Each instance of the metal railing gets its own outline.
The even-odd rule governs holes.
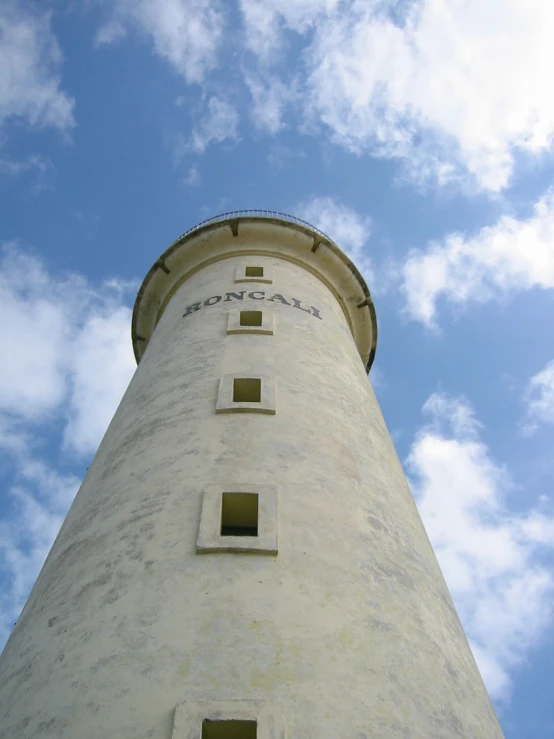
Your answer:
[[[207,225],[237,219],[244,218],[277,219],[307,228],[311,231],[316,233],[328,241],[332,241],[326,234],[311,224],[297,217],[281,212],[266,210],[238,210],[228,212],[214,216],[197,224],[183,233],[176,241],[179,241],[185,237]]]

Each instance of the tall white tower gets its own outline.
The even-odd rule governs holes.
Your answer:
[[[139,367],[112,421],[0,660],[0,738],[5,739],[499,739],[503,737],[438,565],[422,525],[367,376],[376,347],[376,319],[370,294],[357,269],[331,240],[310,225],[282,214],[253,211],[227,214],[198,225],[175,242],[149,271],[136,300],[132,332]]]

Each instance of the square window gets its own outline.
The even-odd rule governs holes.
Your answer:
[[[249,266],[245,268],[245,277],[264,277],[264,271],[263,267],[255,266]]]
[[[178,703],[174,715],[171,739],[286,739],[287,733],[283,713],[280,706],[263,700],[230,700],[222,701],[194,700]]]
[[[242,310],[234,308],[229,311],[227,329],[227,334],[256,334],[273,335],[274,331],[274,314],[270,307],[265,307],[260,310]]]
[[[221,519],[221,528],[220,532],[221,536],[258,536],[258,495],[254,493],[232,493],[224,492],[222,496]]]
[[[275,381],[271,378],[264,376],[251,378],[238,375],[224,375],[220,380],[215,409],[216,413],[255,413],[275,415],[276,411],[275,398],[276,394]]]
[[[262,327],[262,311],[240,311],[240,326],[253,327]]]
[[[278,548],[278,521],[277,488],[272,485],[262,485],[230,483],[207,485],[204,490],[196,550],[198,554],[209,553],[228,552],[276,555]]]
[[[257,721],[252,721],[232,720],[216,721],[205,719],[202,723],[202,730],[201,739],[257,739]]]
[[[233,403],[261,403],[261,378],[235,378],[233,382]]]
[[[263,283],[272,284],[272,271],[271,264],[266,265],[246,265],[235,268],[235,283]]]

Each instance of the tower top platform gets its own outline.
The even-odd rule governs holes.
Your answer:
[[[377,340],[377,325],[374,305],[366,282],[354,264],[338,246],[323,232],[301,219],[282,213],[263,210],[243,210],[225,213],[201,222],[181,235],[152,266],[138,292],[132,317],[132,339],[135,356],[139,362],[171,296],[191,275],[212,263],[242,255],[263,255],[296,263],[318,277],[332,292],[342,308],[363,362],[368,372],[373,362]],[[232,289],[232,285],[221,285],[222,292]]]

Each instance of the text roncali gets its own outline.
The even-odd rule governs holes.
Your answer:
[[[223,295],[215,295],[208,298],[203,301],[196,302],[186,307],[183,317],[190,315],[198,311],[203,307],[208,307],[224,302],[242,301],[247,295],[247,299],[254,300],[263,300],[270,302],[279,303],[293,307],[310,314],[321,320],[322,320],[319,309],[313,306],[305,307],[300,299],[292,298],[288,301],[283,295],[276,293],[270,297],[266,297],[266,291],[252,291],[248,292],[244,290],[239,292],[227,292]]]

